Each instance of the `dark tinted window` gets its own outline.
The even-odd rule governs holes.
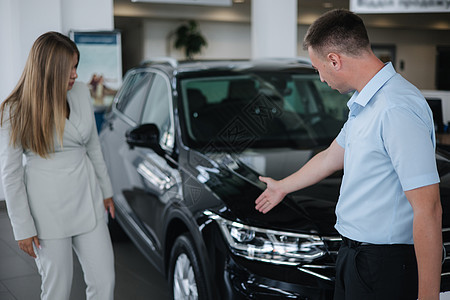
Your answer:
[[[189,145],[194,148],[203,147],[224,148],[234,152],[253,147],[283,147],[306,148],[327,145],[336,137],[347,118],[348,110],[346,104],[351,95],[342,95],[321,82],[318,75],[312,72],[296,73],[276,72],[222,75],[196,78],[186,78],[181,81],[181,101],[184,120],[181,124],[187,134]]]
[[[124,83],[123,88],[119,96],[119,100],[117,104],[117,109],[134,121],[138,123],[142,112],[143,104],[147,96],[148,92],[148,88],[150,84],[151,80],[151,73],[142,71],[142,72],[133,73],[128,76]]]
[[[156,124],[160,131],[161,145],[169,147],[173,147],[173,128],[171,120],[171,89],[167,79],[161,75],[154,73],[152,84],[146,101],[141,123],[151,123]]]

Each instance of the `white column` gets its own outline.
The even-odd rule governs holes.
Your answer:
[[[42,0],[38,1],[32,0],[2,0],[0,3],[0,64],[1,68],[0,75],[0,103],[8,96],[20,76],[30,49],[32,44],[37,37],[42,33],[49,30],[59,30],[61,26],[61,22],[59,13],[60,9],[59,0]]]
[[[297,56],[297,0],[284,0],[280,1],[266,0],[252,0],[251,7],[251,34],[252,58],[273,57],[293,57]]]
[[[71,0],[0,0],[0,64],[1,68],[0,73],[0,103],[4,100],[17,82],[21,74],[30,49],[36,38],[47,31],[57,31],[67,35],[70,30],[114,30],[113,11],[113,0],[79,0],[75,1]]]
[[[18,62],[19,53],[13,51],[13,45],[18,45],[18,28],[17,24],[18,8],[18,1],[12,0],[4,0],[0,2],[0,42],[2,45],[0,48],[0,65],[2,70],[0,72],[0,104],[8,95],[8,94],[13,87],[19,76],[19,72],[13,68],[15,62]],[[4,195],[1,180],[0,181],[0,200],[4,199]]]
[[[14,64],[19,61],[19,53],[12,50],[14,49],[13,45],[19,45],[18,36],[19,27],[17,22],[18,8],[18,1],[12,0],[5,0],[0,3],[0,38],[2,46],[0,48],[0,64],[2,71],[0,71],[0,102],[2,102],[4,98],[8,96],[9,90],[11,90],[18,76],[18,71],[13,68]]]
[[[60,0],[62,5],[61,13],[62,23],[62,33],[67,34],[70,30],[85,31],[114,30],[113,0],[76,0],[78,1],[70,0]]]
[[[48,31],[57,31],[67,35],[70,30],[84,30],[88,31],[103,30],[114,30],[113,13],[113,0],[79,0],[75,1],[71,0],[0,0],[0,104],[7,97],[14,87],[18,80],[22,72],[31,47],[38,36]],[[4,198],[3,189],[0,181],[0,200]]]

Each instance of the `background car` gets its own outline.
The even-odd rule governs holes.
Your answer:
[[[346,104],[350,95],[342,95],[322,83],[311,65],[300,60],[221,61],[178,63],[172,60],[146,63],[128,72],[112,106],[106,116],[100,136],[105,158],[113,184],[118,223],[135,244],[160,272],[167,275],[173,299],[332,299],[335,274],[335,261],[341,238],[334,228],[336,203],[342,174],[336,173],[318,184],[288,195],[282,203],[265,215],[255,210],[255,200],[266,187],[257,178],[261,175],[280,179],[294,172],[315,154],[329,145],[345,122],[348,112]],[[438,166],[442,178],[441,193],[444,209],[444,234],[448,234],[447,214],[449,157],[446,152],[438,152]],[[443,269],[443,290],[450,289],[447,281],[449,266],[446,260]]]

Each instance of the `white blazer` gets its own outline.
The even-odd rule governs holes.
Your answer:
[[[21,147],[12,147],[9,142],[10,138],[10,126],[7,113],[7,118],[0,130],[0,162],[3,185],[8,212],[12,225],[15,239],[20,240],[37,235],[40,239],[51,239],[69,237],[90,231],[94,228],[98,219],[102,218],[105,211],[102,200],[113,196],[111,184],[103,158],[96,128],[94,115],[88,88],[85,84],[76,83],[68,93],[68,101],[70,108],[70,118],[66,120],[62,148],[55,136],[55,151],[48,159],[44,159],[32,152]],[[23,164],[23,155],[25,155],[25,164]]]

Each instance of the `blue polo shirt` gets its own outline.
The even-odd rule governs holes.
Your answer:
[[[411,84],[395,71],[390,62],[375,75],[360,93],[356,92],[347,103],[350,110],[348,119],[336,139],[338,144],[345,149],[344,174],[336,211],[337,219],[336,228],[341,235],[354,240],[376,244],[413,244],[413,210],[403,191],[438,183],[439,179],[435,157],[435,137],[432,113],[426,101],[418,89]]]

